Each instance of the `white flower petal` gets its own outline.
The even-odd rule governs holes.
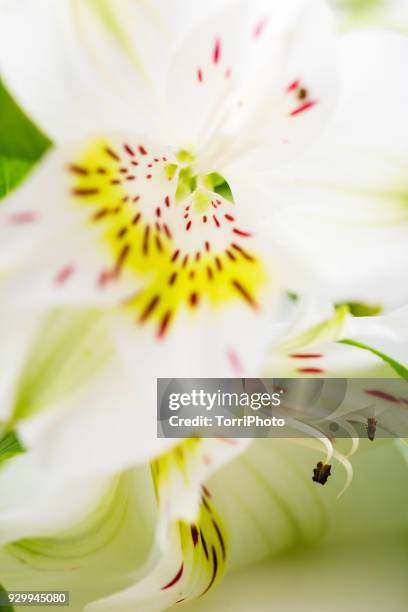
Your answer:
[[[242,161],[257,166],[263,161],[264,166],[285,158],[317,132],[331,108],[335,71],[332,67],[333,55],[332,33],[327,13],[320,2],[311,4],[298,0],[291,0],[278,8],[262,0],[254,2],[236,2],[199,28],[184,43],[174,58],[169,77],[169,98],[170,110],[177,120],[176,137],[182,136],[181,145],[203,155],[200,164],[219,171],[229,160],[248,151],[251,159]]]
[[[275,244],[282,252],[282,266],[287,258],[291,264],[287,272],[287,284],[292,289],[302,291],[308,286],[336,300],[361,300],[398,305],[406,296],[406,286],[399,281],[406,273],[406,252],[408,241],[407,192],[406,169],[408,162],[408,134],[405,117],[408,100],[408,90],[404,76],[408,52],[408,45],[403,36],[365,32],[345,37],[341,47],[342,71],[342,91],[336,114],[319,142],[294,164],[263,177],[253,176],[252,181],[236,187],[237,194],[244,199],[252,191],[252,202],[262,207],[257,217],[268,226]],[[235,176],[230,185],[240,179]]]
[[[250,440],[231,438],[216,438],[212,439],[190,438],[181,440],[173,448],[157,457],[152,462],[152,472],[161,515],[161,521],[157,535],[160,545],[165,549],[168,531],[176,521],[194,523],[199,513],[199,509],[203,502],[203,493],[209,497],[203,484],[225,464],[231,461],[244,452],[250,443]]]
[[[32,459],[40,470],[69,478],[113,474],[130,466],[146,462],[173,444],[172,440],[158,439],[154,390],[147,405],[116,354],[103,317],[97,311],[54,311],[37,319],[32,315],[33,329],[18,321],[17,312],[14,317],[4,317],[4,324],[15,324],[5,333],[4,355],[0,355],[2,376],[2,408],[4,415],[0,431],[14,429],[25,448],[35,451]],[[26,333],[24,345],[17,329]]]
[[[148,407],[144,404],[118,364],[114,362],[99,372],[76,391],[59,400],[41,407],[41,412],[19,422],[17,430],[25,446],[38,450],[35,457],[39,468],[71,477],[81,473],[85,475],[112,474],[133,465],[145,462],[170,446],[174,441],[156,438],[157,424],[153,401]]]
[[[365,317],[354,317],[350,315],[348,307],[344,305],[331,310],[328,304],[316,308],[314,301],[304,300],[295,308],[291,319],[282,324],[272,336],[270,349],[263,370],[265,376],[277,376],[294,377],[298,376],[349,377],[394,377],[401,374],[408,363],[408,356],[405,330],[407,323],[407,309],[403,308],[385,315]]]
[[[164,39],[155,22],[151,10],[142,3],[121,2],[121,7],[127,14],[132,7],[130,18],[138,44],[138,51],[131,43],[121,21],[121,10],[117,16],[109,2],[98,3],[43,0],[38,1],[25,0],[17,6],[14,2],[3,0],[0,33],[0,70],[11,91],[35,121],[56,140],[82,136],[97,128],[127,128],[130,124],[139,129],[157,123],[158,117],[154,110],[154,91],[146,73],[145,58],[140,56],[140,49],[160,57],[164,47],[159,43]],[[101,91],[104,98],[101,105]]]
[[[45,131],[58,141],[88,134],[98,128],[148,130],[150,135],[162,133],[166,128],[160,106],[161,90],[171,50],[181,35],[185,35],[199,18],[211,13],[220,2],[206,2],[197,13],[185,0],[173,1],[171,8],[162,0],[145,2],[101,0],[62,0],[56,3],[51,0],[24,0],[17,5],[11,0],[1,0],[2,18],[0,28],[0,70],[11,91],[29,114]]]

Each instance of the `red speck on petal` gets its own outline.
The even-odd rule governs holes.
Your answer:
[[[244,370],[243,366],[235,349],[230,348],[232,349],[228,349],[227,353],[227,357],[229,361],[232,368],[237,375],[242,375],[242,374]]]
[[[316,368],[310,367],[309,368],[305,367],[306,368],[299,368],[296,370],[300,373],[311,374],[316,374],[323,373],[324,371],[324,370],[320,368]]]
[[[264,17],[257,23],[254,29],[253,34],[254,38],[259,38],[262,34],[268,21],[268,17]]]
[[[65,283],[73,274],[75,270],[74,266],[70,264],[68,265],[63,267],[57,274],[54,279],[54,283],[58,285],[61,285]]]
[[[23,212],[15,213],[10,215],[9,220],[11,224],[17,225],[21,225],[34,222],[38,219],[37,213],[33,211],[25,211]]]
[[[172,237],[171,231],[170,230],[167,224],[163,224],[163,227],[166,234],[169,239],[173,238]]]
[[[365,393],[371,396],[388,401],[395,403],[399,403],[399,399],[393,395],[383,391],[373,389],[375,390],[365,390]]]
[[[221,51],[221,38],[217,37],[214,44],[213,53],[212,59],[214,64],[217,65],[220,59]]]
[[[128,144],[124,144],[124,148],[127,153],[131,156],[134,157],[135,154],[132,148]]]
[[[167,311],[165,315],[163,317],[160,324],[157,335],[158,339],[163,339],[167,331],[171,318],[171,312]],[[182,566],[180,571],[179,574],[181,575],[177,575],[174,580],[165,587],[163,587],[163,589],[173,585],[181,577],[183,566]]]
[[[242,237],[251,237],[251,233],[246,232],[238,229],[234,227],[233,232],[234,233]]]
[[[302,113],[312,108],[317,105],[318,102],[315,100],[311,100],[304,103],[289,113],[290,116],[293,117]]]
[[[322,354],[312,353],[295,353],[288,355],[292,358],[299,359],[305,359],[322,358],[323,356]]]
[[[148,153],[146,149],[145,149],[143,145],[139,145],[138,149],[141,155],[147,155]]]
[[[194,292],[190,295],[190,303],[192,307],[196,307],[198,303],[198,294]]]
[[[199,82],[202,83],[203,81],[203,72],[201,68],[198,68],[197,71],[197,77]]]
[[[300,79],[296,79],[296,80],[290,83],[287,88],[286,91],[288,93],[295,91],[300,87],[300,83],[301,83]]]

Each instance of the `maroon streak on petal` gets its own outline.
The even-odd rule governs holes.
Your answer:
[[[212,586],[215,580],[217,574],[218,568],[218,561],[216,551],[214,547],[215,546],[211,546],[213,561],[213,573],[210,582],[207,587],[203,592],[201,595],[202,596],[206,594]]]
[[[294,354],[290,354],[289,357],[297,359],[305,359],[322,358],[323,356],[322,354],[314,353],[292,353]]]
[[[376,397],[383,400],[392,402],[393,403],[400,403],[400,401],[398,398],[391,394],[380,390],[374,390],[365,390],[365,393],[371,396]]]
[[[182,576],[184,568],[184,564],[182,563],[180,568],[179,570],[172,580],[164,586],[160,588],[162,589],[160,590],[165,590],[172,587],[173,586],[179,581]]]

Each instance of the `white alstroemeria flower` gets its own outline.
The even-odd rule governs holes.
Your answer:
[[[353,458],[355,477],[351,487],[339,501],[338,494],[343,485],[344,475],[335,462],[332,476],[323,489],[311,480],[316,461],[328,460],[325,446],[317,441],[314,445],[298,439],[301,445],[285,440],[259,440],[200,487],[199,483],[214,471],[207,459],[219,441],[187,440],[155,461],[151,470],[140,468],[106,479],[65,480],[35,469],[29,453],[10,458],[1,465],[0,480],[3,494],[0,507],[2,584],[9,589],[70,589],[73,610],[148,611],[164,610],[177,603],[207,596],[220,581],[225,569],[230,570],[225,585],[246,575],[235,574],[236,570],[255,571],[262,560],[272,572],[278,572],[285,552],[319,554],[324,565],[328,549],[343,551],[344,542],[355,542],[357,560],[371,537],[391,539],[406,528],[406,462],[390,441],[362,442],[359,453]],[[242,600],[242,606],[248,605],[253,595],[252,589]],[[389,520],[389,506],[402,509]],[[202,605],[217,606],[216,595]]]
[[[340,20],[341,28],[370,27],[380,27],[404,32],[408,32],[408,6],[405,0],[330,0],[331,5],[338,12]]]
[[[183,583],[191,598],[197,596],[204,590],[209,590],[222,575],[225,562],[224,528],[202,483],[221,466],[242,452],[248,444],[243,440],[188,440],[181,442],[173,449],[157,457],[150,469],[148,464],[106,477],[89,477],[63,478],[55,472],[38,469],[34,451],[25,453],[12,433],[0,441],[0,484],[2,491],[0,505],[1,583],[9,589],[40,587],[49,590],[71,590],[71,608],[81,611],[86,603],[132,586],[154,568],[154,575],[165,582],[158,584],[153,580],[148,595],[149,601],[159,601],[163,610],[174,598],[174,590],[166,587],[168,573],[177,557],[183,565]],[[162,563],[169,550],[172,554],[171,563]],[[193,551],[199,541],[200,547]]]
[[[1,541],[10,544],[6,549],[2,580],[8,588],[22,588],[22,584],[41,584],[43,588],[71,588],[77,610],[92,599],[104,598],[89,606],[90,610],[145,610],[161,610],[182,599],[188,600],[207,593],[217,583],[228,561],[232,569],[270,555],[276,555],[292,545],[294,536],[299,543],[311,542],[321,526],[320,521],[333,521],[332,537],[343,537],[350,529],[340,512],[342,528],[338,528],[337,505],[329,494],[330,505],[324,510],[314,492],[317,485],[311,482],[312,469],[318,460],[328,463],[332,455],[336,462],[331,493],[337,496],[344,488],[343,465],[348,473],[346,485],[350,482],[351,467],[346,455],[334,449],[329,439],[303,440],[298,438],[292,441],[267,440],[254,442],[249,452],[239,457],[215,477],[215,490],[199,486],[221,465],[240,453],[246,445],[237,440],[186,440],[154,461],[151,476],[140,468],[119,476],[88,476],[85,456],[83,477],[61,477],[59,470],[44,470],[36,449],[5,462],[0,469],[0,487],[4,493],[0,507]],[[303,342],[296,341],[296,350],[308,350],[312,337],[328,344],[328,338],[337,339],[340,322],[344,325],[346,317],[339,313],[332,321],[314,324],[322,315],[312,317],[303,315]],[[404,318],[400,312],[384,317],[372,317],[369,332],[392,339],[396,321],[402,334]],[[124,538],[136,543],[141,536],[140,514],[148,517],[147,530],[135,555],[133,544],[124,547]],[[389,523],[386,511],[375,520],[375,532],[386,533]],[[159,515],[157,519],[152,492],[153,482],[158,502]],[[95,540],[95,523],[101,521],[100,539]],[[390,467],[395,477],[401,466],[392,460]],[[127,507],[125,527],[120,528],[123,507]],[[267,538],[254,535],[253,530],[268,534],[268,524],[272,530]],[[100,566],[111,572],[107,581],[99,571]],[[368,320],[358,320],[361,328],[367,327]],[[386,446],[391,456],[390,444],[376,441],[382,447]],[[115,487],[122,482],[118,499]],[[316,454],[298,448],[299,443]],[[343,452],[356,452],[354,445]],[[70,504],[66,503],[64,492],[68,493]],[[406,488],[401,486],[399,490],[404,497]],[[313,324],[307,330],[305,319]],[[357,466],[356,477],[358,484],[360,471]],[[357,320],[349,320],[351,329]],[[380,487],[376,474],[375,487]],[[36,495],[40,486],[43,495]]]
[[[195,46],[197,58],[189,52],[196,32],[191,21],[197,21],[197,12],[190,13],[188,38],[171,55],[174,14],[162,18],[171,35],[167,47],[156,21],[165,6],[159,2],[142,8],[138,3],[125,3],[130,15],[128,22],[116,24],[117,11],[94,11],[96,4],[25,1],[16,12],[16,4],[4,1],[0,31],[8,39],[7,48],[0,43],[0,71],[24,106],[58,143],[23,186],[1,208],[2,237],[0,250],[5,302],[21,301],[22,288],[27,302],[44,305],[109,306],[123,300],[123,321],[115,320],[115,336],[128,371],[115,359],[73,395],[36,399],[37,409],[22,413],[19,399],[17,430],[25,446],[37,449],[36,458],[50,469],[71,474],[80,469],[92,474],[106,474],[152,456],[166,443],[156,439],[155,418],[156,377],[256,375],[267,340],[264,331],[273,310],[271,296],[277,289],[277,276],[270,270],[268,241],[254,241],[252,211],[233,204],[229,185],[219,171],[228,166],[223,153],[234,156],[241,128],[233,122],[246,122],[248,138],[257,137],[260,146],[270,147],[269,138],[263,139],[265,125],[251,126],[262,101],[257,92],[241,113],[240,99],[248,86],[255,87],[257,76],[267,70],[271,80],[263,101],[271,100],[271,109],[265,109],[270,136],[278,120],[279,129],[299,143],[309,139],[329,112],[335,75],[330,72],[315,75],[315,63],[325,50],[333,52],[328,15],[318,2],[312,11],[304,2],[290,2],[283,12],[264,2],[239,4],[224,12],[218,5],[215,18],[199,26],[201,42]],[[39,51],[35,70],[51,69],[43,77],[44,90],[33,89],[32,104],[25,99],[25,89],[33,73],[23,75],[22,53],[9,55],[18,29],[24,26],[29,13],[31,24],[26,43]],[[297,99],[293,83],[299,71],[314,80],[320,105]],[[28,377],[29,395],[39,374],[47,371],[36,347]],[[141,44],[141,57],[124,42],[129,40],[129,25]],[[183,111],[187,83],[194,95],[189,117]],[[163,111],[163,70],[168,80],[168,111]],[[103,57],[89,51],[97,39]],[[214,151],[225,137],[229,142],[220,152]],[[38,49],[38,29],[44,28],[44,37]],[[9,74],[11,56],[17,62]],[[279,95],[269,93],[274,83]],[[108,94],[101,105],[101,91]],[[59,73],[64,84],[55,82]]]
[[[340,553],[345,542],[355,540],[358,533],[358,548],[366,546],[372,534],[383,539],[402,532],[407,526],[406,511],[395,516],[395,522],[389,522],[389,506],[382,501],[386,498],[395,507],[406,508],[408,501],[406,490],[406,463],[392,441],[381,442],[375,453],[367,452],[369,443],[362,442],[359,453],[353,461],[356,469],[356,479],[341,500],[337,499],[344,478],[336,463],[331,479],[324,489],[312,481],[313,469],[319,460],[326,461],[324,447],[318,443],[314,445],[299,439],[300,445],[287,440],[257,440],[246,453],[224,467],[203,487],[202,504],[196,519],[189,526],[175,525],[161,558],[148,574],[129,588],[87,606],[88,612],[130,612],[138,608],[147,612],[163,610],[179,603],[206,596],[226,567],[231,573],[226,579],[226,590],[231,581],[240,581],[242,574],[234,574],[238,570],[249,569],[263,560],[270,568],[279,570],[280,559],[289,551],[296,553],[316,550],[325,555],[329,548],[338,548]],[[192,609],[225,609],[224,599],[217,608],[218,595],[216,591],[208,600],[192,605]],[[252,586],[244,596],[241,592],[239,604],[250,610],[255,596]],[[379,469],[384,464],[391,470],[400,486],[394,486],[384,470]],[[372,504],[377,506],[372,523],[365,520]],[[238,599],[233,601],[233,609],[237,609]],[[341,463],[347,460],[338,454]],[[399,589],[403,583],[398,581]]]
[[[205,488],[204,501],[209,496],[217,512],[217,525],[223,525],[221,550],[215,549],[215,560],[228,559],[230,569],[238,570],[255,563],[277,557],[288,550],[304,549],[305,545],[317,546],[324,567],[325,559],[334,559],[329,552],[334,544],[343,554],[342,541],[353,541],[358,533],[362,547],[351,560],[358,565],[360,558],[365,558],[371,533],[383,540],[393,533],[400,533],[407,525],[406,512],[400,512],[393,523],[389,522],[388,505],[381,504],[371,525],[367,525],[366,514],[372,505],[386,497],[402,508],[407,508],[408,500],[405,490],[407,467],[392,440],[376,440],[376,453],[367,452],[372,446],[372,441],[338,440],[334,449],[331,441],[316,430],[316,439],[270,440],[254,440],[248,451],[219,471]],[[397,376],[408,377],[408,317],[406,308],[385,315],[372,317],[351,317],[348,307],[333,308],[308,302],[295,307],[289,323],[283,323],[279,329],[264,372],[265,376],[321,376],[323,368],[325,377],[359,376],[391,378]],[[190,535],[175,527],[168,541],[169,547],[161,560],[144,579],[119,593],[89,606],[90,611],[113,612],[119,609],[124,612],[140,607],[144,610],[162,610],[168,605],[188,600],[196,595],[191,589],[191,553],[201,542],[195,527],[191,531],[190,547],[179,534]],[[356,433],[353,423],[367,421],[367,414],[371,415],[373,397],[379,403],[378,426],[392,435],[399,435],[389,426],[390,418],[385,408],[395,405],[395,385],[390,387],[384,379],[368,387],[363,381],[356,393],[336,413],[336,418],[353,413],[349,423],[340,418],[352,437]],[[318,461],[329,463],[334,462],[333,477],[323,495],[312,481],[313,469]],[[382,464],[388,465],[400,485],[394,488],[386,475],[388,489],[376,479]],[[225,590],[230,598],[229,583],[232,589],[243,574],[227,578]],[[216,592],[208,602],[204,601],[202,605],[217,609],[218,601]],[[253,604],[252,595],[241,601],[249,610]],[[208,559],[208,546],[204,535],[204,556]],[[266,609],[265,599],[259,599],[260,610]],[[268,561],[267,567],[271,572],[277,562]],[[307,430],[299,419],[298,433]],[[369,487],[361,489],[362,477],[366,479]],[[203,558],[203,550],[199,549],[194,558]],[[205,522],[206,513],[201,509],[198,515]],[[222,610],[226,603],[223,598],[218,608]],[[198,603],[190,610],[203,609]],[[174,491],[167,497],[170,506]],[[380,593],[382,598],[389,594],[386,590]],[[212,575],[215,581],[217,564]],[[348,344],[337,344],[347,339]],[[403,583],[396,581],[400,590]],[[390,555],[395,550],[391,544]]]
[[[4,1],[0,37],[0,69],[6,83],[30,114],[53,137],[57,145],[23,186],[1,206],[2,256],[8,300],[23,295],[48,303],[115,303],[124,300],[133,323],[140,331],[138,345],[144,347],[154,334],[163,341],[147,352],[167,370],[174,339],[188,338],[188,372],[197,372],[194,344],[202,350],[204,339],[212,339],[208,354],[217,353],[220,363],[201,374],[238,372],[255,361],[265,323],[259,305],[270,309],[269,291],[278,283],[269,263],[275,261],[285,270],[284,283],[296,289],[310,288],[309,272],[327,292],[349,299],[371,294],[396,300],[406,293],[400,282],[407,240],[404,166],[407,154],[404,122],[406,87],[403,72],[408,43],[398,36],[369,34],[342,38],[336,47],[329,14],[321,1],[291,0],[285,3],[232,1],[201,23],[188,28],[183,20],[184,40],[164,48],[150,20],[127,2],[123,6],[130,16],[124,29],[120,5],[109,1],[110,25],[87,3],[25,0],[24,4]],[[126,46],[132,29],[142,51]],[[392,113],[388,92],[393,90]]]

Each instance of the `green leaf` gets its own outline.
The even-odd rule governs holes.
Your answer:
[[[338,342],[368,351],[375,355],[390,366],[402,379],[408,380],[408,370],[405,366],[384,353],[372,347],[362,343],[355,341],[351,339],[345,339]]]
[[[1,605],[0,608],[1,608],[1,612],[14,612],[15,608],[13,606],[9,605]],[[0,585],[0,593],[5,593],[7,592],[1,584]]]
[[[9,193],[12,189],[18,185],[18,184],[30,169],[32,165],[32,162],[26,160],[0,157],[0,197],[3,197]]]
[[[51,141],[41,132],[19,107],[0,80],[0,199],[8,193],[20,182],[31,168],[42,156],[51,145]]]

